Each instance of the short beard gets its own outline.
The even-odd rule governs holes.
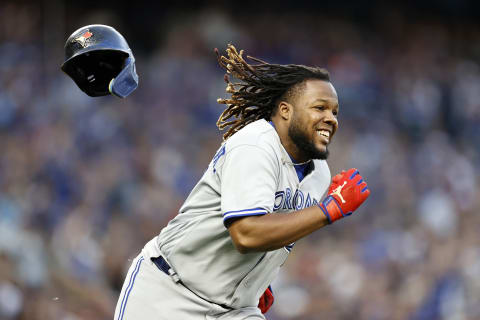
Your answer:
[[[313,142],[307,136],[302,130],[296,120],[292,119],[293,120],[288,130],[288,134],[290,138],[294,143],[300,152],[309,159],[318,159],[325,160],[328,158],[329,154],[328,148],[326,146],[325,151],[318,150]]]

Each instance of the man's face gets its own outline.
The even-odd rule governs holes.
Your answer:
[[[305,161],[311,159],[326,159],[328,156],[328,146],[338,127],[337,115],[339,106],[337,94],[333,86],[330,82],[319,80],[306,80],[303,87],[299,88],[300,92],[296,94],[292,102],[293,108],[293,112],[288,131],[288,135],[298,150],[295,160],[300,161]]]

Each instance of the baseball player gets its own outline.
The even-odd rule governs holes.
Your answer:
[[[218,102],[227,106],[217,124],[221,130],[228,127],[223,143],[215,154],[206,171],[181,208],[179,213],[156,237],[146,244],[129,269],[115,311],[115,320],[148,319],[265,319],[264,314],[274,301],[269,286],[286,260],[296,241],[321,228],[349,215],[363,203],[370,193],[365,182],[356,169],[346,170],[332,178],[326,161],[329,145],[338,127],[338,97],[326,70],[298,65],[275,65],[250,57],[256,64],[248,64],[243,57],[243,52],[229,44],[226,57],[218,55],[219,63],[237,82],[233,84],[227,74],[225,78],[230,99],[219,99]]]

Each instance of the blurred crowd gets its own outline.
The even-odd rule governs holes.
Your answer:
[[[294,63],[327,67],[340,98],[339,129],[331,145],[329,163],[332,173],[356,166],[368,182],[372,195],[354,215],[298,241],[273,288],[276,302],[267,315],[268,320],[359,319],[442,319],[457,320],[480,319],[480,194],[479,190],[480,140],[480,24],[431,16],[413,18],[399,11],[378,12],[372,19],[360,21],[308,11],[245,14],[209,7],[194,13],[178,13],[162,23],[155,50],[137,50],[128,39],[136,56],[140,87],[125,101],[114,97],[89,98],[58,68],[62,61],[52,58],[45,42],[49,39],[34,5],[0,2],[0,320],[56,320],[111,319],[128,265],[147,241],[154,237],[173,216],[205,169],[222,139],[214,123],[223,109],[215,99],[226,96],[222,70],[218,66],[212,48],[223,50],[230,41],[248,54],[275,63]],[[110,24],[128,36],[129,21],[121,21],[111,12],[94,22]],[[85,21],[94,23],[86,18],[62,34],[62,42]]]

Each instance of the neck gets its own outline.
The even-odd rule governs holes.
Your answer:
[[[279,136],[281,143],[289,155],[291,159],[294,164],[303,164],[308,163],[311,159],[301,155],[301,153],[295,143],[291,139],[288,133],[288,127],[285,123],[277,119],[273,118],[272,119],[273,126],[277,132]]]

